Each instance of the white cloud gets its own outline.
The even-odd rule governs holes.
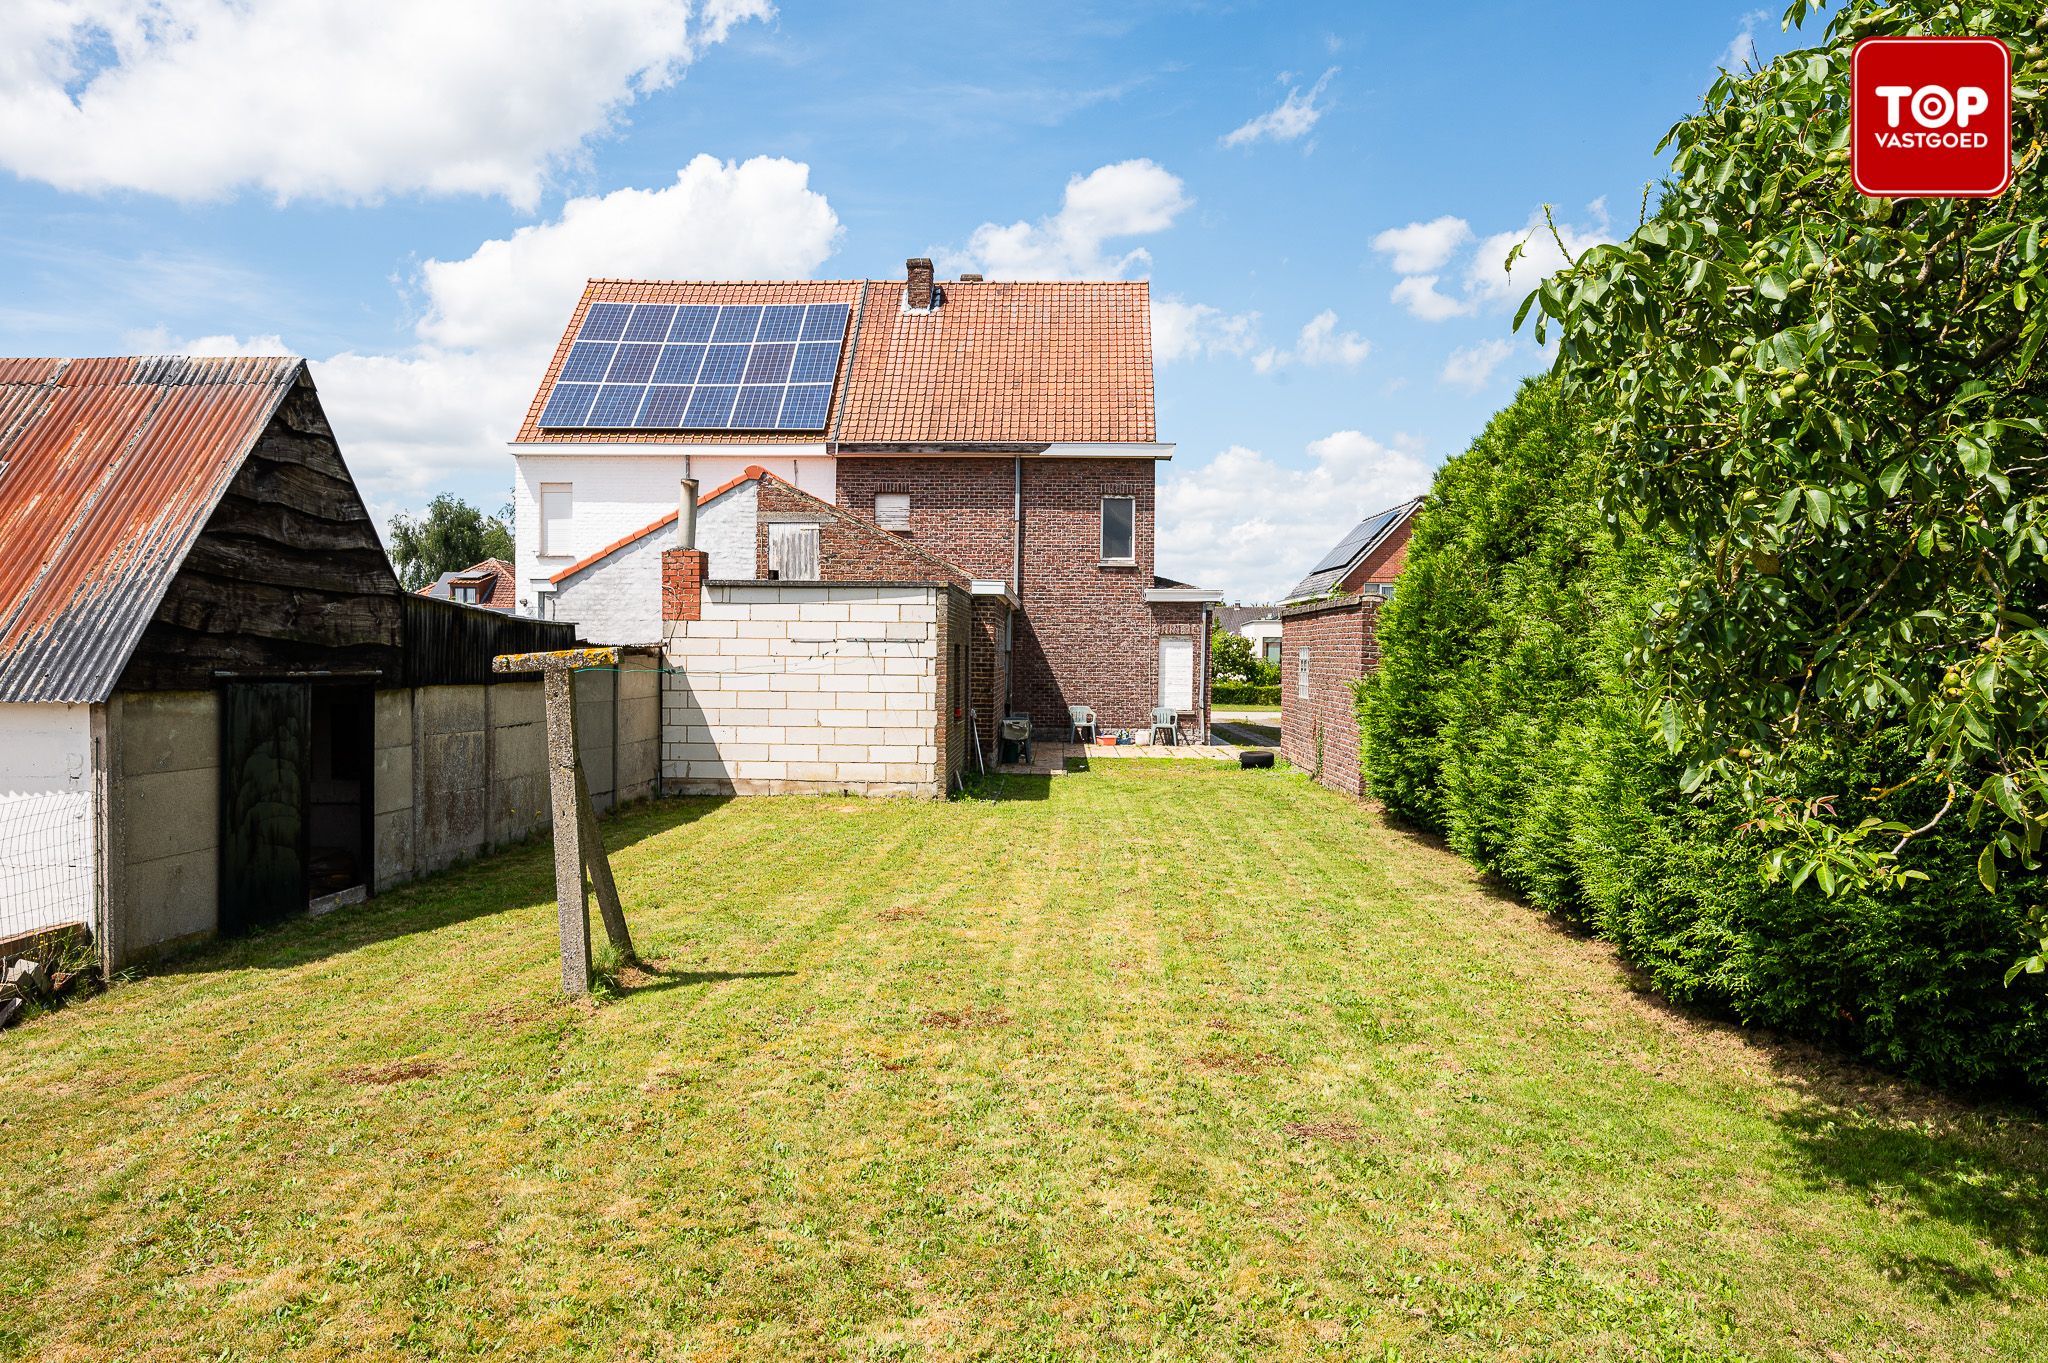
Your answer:
[[[148,330],[127,332],[123,337],[124,345],[131,354],[175,354],[202,357],[286,356],[296,353],[281,337],[274,333],[240,337],[228,334],[209,335],[188,339],[174,339],[166,328],[160,326]]]
[[[770,0],[708,0],[695,15],[688,0],[494,0],[486,5],[387,0],[20,0],[0,7],[0,168],[71,191],[137,190],[187,200],[216,198],[253,185],[279,199],[371,200],[390,192],[488,194],[530,209],[553,172],[575,161],[587,141],[616,127],[627,104],[672,84],[704,47],[723,40],[735,22],[772,16]]]
[[[1370,343],[1355,332],[1337,330],[1337,313],[1326,309],[1304,325],[1291,349],[1283,351],[1268,346],[1253,357],[1254,368],[1262,374],[1295,364],[1353,366],[1362,362],[1370,353]]]
[[[1475,248],[1467,271],[1466,288],[1476,298],[1495,303],[1518,301],[1537,286],[1543,278],[1559,270],[1590,247],[1613,240],[1603,198],[1587,206],[1593,222],[1579,225],[1558,222],[1555,235],[1539,209],[1522,228],[1488,236]],[[1510,252],[1518,242],[1524,247],[1510,271],[1503,267]]]
[[[626,189],[568,202],[558,218],[482,244],[463,260],[427,260],[416,279],[425,301],[414,344],[396,353],[346,352],[313,361],[312,373],[347,460],[382,526],[392,511],[416,506],[457,479],[495,472],[510,482],[509,439],[515,434],[587,278],[594,276],[697,278],[803,277],[814,272],[831,254],[841,228],[826,199],[808,187],[808,166],[766,156],[735,164],[700,155],[660,190]],[[161,330],[143,335],[147,349],[227,353],[294,353],[279,337],[210,337],[174,344]]]
[[[1768,11],[1757,9],[1742,15],[1738,32],[1722,55],[1718,64],[1721,68],[1738,73],[1757,64],[1758,53],[1755,34],[1758,25],[1770,19]]]
[[[1257,345],[1258,312],[1230,314],[1208,304],[1186,303],[1175,295],[1152,300],[1153,351],[1155,362],[1162,364],[1197,357],[1240,356],[1247,354]]]
[[[429,304],[419,328],[421,339],[443,347],[488,348],[516,338],[553,344],[587,277],[756,278],[807,274],[828,256],[840,230],[826,198],[808,188],[809,166],[782,158],[757,157],[739,165],[701,154],[679,171],[673,184],[657,189],[624,188],[603,196],[571,199],[555,220],[519,229],[508,238],[485,242],[463,260],[425,262],[419,273]]]
[[[1403,437],[1386,444],[1353,430],[1342,430],[1309,444],[1307,467],[1290,467],[1244,446],[1231,446],[1200,467],[1171,470],[1159,488],[1160,571],[1170,576],[1225,590],[1233,600],[1276,601],[1363,517],[1426,491],[1432,475],[1415,441]]]
[[[1431,274],[1404,276],[1391,291],[1392,300],[1403,305],[1411,314],[1425,321],[1440,321],[1470,312],[1473,306],[1472,301],[1455,298],[1438,290],[1439,274]]]
[[[1448,263],[1458,248],[1472,238],[1473,233],[1466,219],[1445,215],[1427,222],[1413,222],[1404,227],[1384,230],[1373,238],[1372,246],[1375,251],[1391,256],[1390,264],[1395,271],[1404,275],[1425,274],[1439,270]]]
[[[976,270],[998,279],[1117,278],[1132,270],[1149,268],[1150,254],[1140,246],[1118,255],[1106,248],[1112,240],[1165,231],[1191,203],[1180,179],[1147,158],[1106,165],[1068,180],[1060,212],[1035,222],[985,223],[974,231],[964,251],[937,252],[942,270]]]
[[[1513,342],[1503,338],[1495,338],[1453,350],[1447,358],[1439,377],[1440,382],[1477,392],[1490,381],[1496,369],[1515,352]]]
[[[1400,276],[1389,296],[1417,318],[1434,322],[1472,313],[1482,308],[1520,300],[1543,279],[1592,246],[1613,240],[1604,198],[1588,205],[1588,222],[1581,224],[1558,223],[1555,237],[1541,209],[1534,211],[1522,227],[1489,235],[1472,247],[1466,258],[1459,293],[1443,290],[1444,271],[1473,232],[1463,220],[1448,216],[1381,232],[1373,240],[1374,249],[1390,257],[1390,264]],[[1523,247],[1510,273],[1503,265],[1516,245]]]
[[[1285,142],[1297,140],[1311,132],[1325,111],[1316,104],[1339,69],[1331,67],[1305,93],[1299,86],[1291,87],[1282,102],[1271,110],[1252,119],[1220,138],[1221,145],[1228,147],[1246,146],[1263,140]]]

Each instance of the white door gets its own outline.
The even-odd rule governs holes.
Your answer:
[[[1182,712],[1194,711],[1194,640],[1189,637],[1161,638],[1159,642],[1160,676],[1160,705]]]

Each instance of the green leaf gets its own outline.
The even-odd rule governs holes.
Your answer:
[[[1989,892],[1996,893],[1998,886],[1997,854],[1995,845],[1986,844],[1980,852],[1977,862],[1977,870],[1981,884]]]

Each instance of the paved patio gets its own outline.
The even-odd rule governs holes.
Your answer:
[[[1012,773],[1059,774],[1066,771],[1068,759],[1107,760],[1134,758],[1198,759],[1236,761],[1241,748],[1225,744],[1137,744],[1110,746],[1079,744],[1067,741],[1040,740],[1034,744],[1031,763],[1001,764],[996,770]]]

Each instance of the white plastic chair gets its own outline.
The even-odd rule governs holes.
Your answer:
[[[1082,705],[1071,705],[1070,710],[1070,738],[1074,743],[1093,742],[1097,736],[1097,723],[1095,713],[1092,708]],[[1087,739],[1080,737],[1083,730],[1087,730]]]
[[[1162,729],[1168,734],[1167,745],[1177,745],[1179,733],[1179,716],[1175,709],[1163,706],[1154,708],[1151,713],[1151,728],[1148,737],[1148,742],[1155,738]]]

